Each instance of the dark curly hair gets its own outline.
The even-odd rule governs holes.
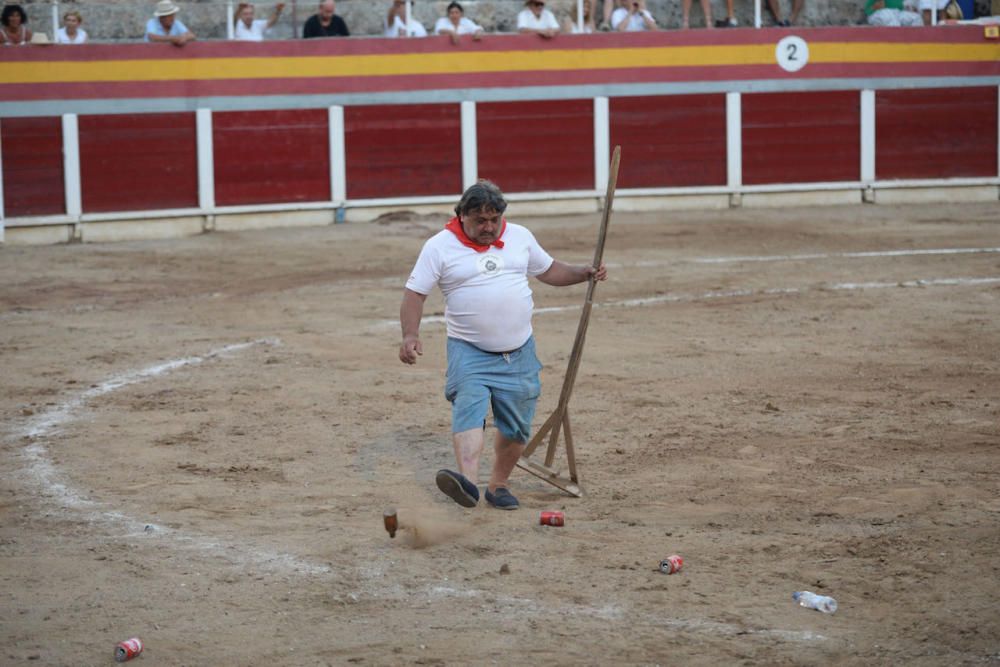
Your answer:
[[[0,16],[0,22],[4,26],[9,26],[9,19],[13,14],[18,13],[20,16],[22,25],[28,24],[28,19],[27,15],[21,6],[16,4],[5,5]]]

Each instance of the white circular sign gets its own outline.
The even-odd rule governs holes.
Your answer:
[[[809,51],[807,43],[801,37],[795,36],[787,36],[779,41],[776,48],[776,59],[780,67],[786,71],[791,72],[795,72],[800,70],[808,63],[809,55]]]

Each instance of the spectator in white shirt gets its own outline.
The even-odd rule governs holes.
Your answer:
[[[390,38],[405,37],[409,36],[416,37],[427,37],[427,32],[423,25],[410,16],[408,22],[406,15],[406,0],[393,0],[386,17],[384,20],[384,36]]]
[[[255,11],[252,3],[239,3],[236,10],[234,25],[234,39],[238,41],[263,41],[265,33],[276,24],[286,3],[277,3],[270,18],[266,20],[254,18]]]
[[[449,34],[453,43],[458,44],[460,35],[471,34],[473,39],[477,41],[481,39],[483,32],[483,28],[464,16],[464,9],[458,2],[454,1],[447,6],[447,16],[439,18],[434,27],[434,34]]]
[[[582,31],[580,28],[580,23],[578,13],[578,6],[574,4],[572,10],[572,17],[565,22],[563,31],[569,33],[577,33],[588,34],[596,32],[597,28],[593,14],[593,5],[596,0],[583,0],[583,12]]]
[[[87,33],[80,26],[82,23],[82,17],[80,13],[74,9],[65,13],[63,17],[64,27],[57,29],[55,40],[57,44],[82,44],[86,42],[88,38]]]
[[[619,8],[615,9],[611,17],[611,25],[613,30],[627,32],[650,30],[657,30],[657,25],[651,14],[645,9],[645,0],[624,0]]]
[[[559,33],[559,25],[553,13],[546,9],[544,0],[526,0],[527,9],[522,10],[517,17],[517,28],[519,33],[526,34],[536,34],[545,39],[551,39]]]

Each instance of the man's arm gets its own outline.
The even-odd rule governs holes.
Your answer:
[[[285,4],[286,3],[280,2],[275,5],[275,7],[269,19],[267,24],[267,28],[271,28],[278,22],[280,15],[284,8]]]
[[[555,259],[549,269],[536,277],[543,283],[554,286],[566,286],[588,281],[592,276],[599,281],[604,281],[607,277],[607,271],[603,262],[597,269],[588,265],[570,265]]]
[[[426,296],[405,287],[400,310],[400,319],[403,339],[399,351],[399,359],[406,364],[416,364],[417,356],[422,355],[422,343],[419,339],[419,328]]]

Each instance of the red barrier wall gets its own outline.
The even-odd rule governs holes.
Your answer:
[[[997,177],[997,86],[925,90],[902,90],[880,91],[876,92],[876,178],[881,179],[972,177]]]
[[[346,107],[344,111],[348,198],[379,198],[409,196],[448,195],[462,192],[461,135],[460,104],[422,104],[418,105],[382,105]]]
[[[484,103],[477,104],[478,176],[495,181],[505,192],[532,192],[557,190],[594,189],[593,101],[578,100]]]
[[[330,200],[328,113],[325,109],[245,112],[220,112],[212,114],[216,204],[220,206]]]
[[[79,116],[79,130],[83,212],[134,211],[198,207],[198,190],[195,113],[162,113],[158,114]]]
[[[860,180],[860,93],[856,91],[833,91],[829,92],[753,93],[742,95],[743,149],[743,183],[749,185],[773,183],[793,183],[855,181]]]
[[[621,145],[623,158],[618,183],[620,188],[669,187],[726,185],[726,112],[724,94],[611,98],[610,103],[610,146]]]
[[[35,216],[65,213],[65,203],[61,119],[57,117],[39,117],[35,118],[5,118],[0,121],[0,146],[2,146],[4,211],[5,216]]]

